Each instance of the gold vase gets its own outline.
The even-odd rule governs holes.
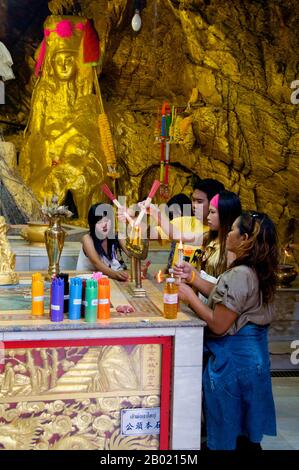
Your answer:
[[[46,277],[47,280],[51,280],[52,276],[59,274],[59,263],[62,250],[63,249],[66,232],[61,226],[61,219],[59,216],[55,217],[55,216],[50,219],[49,224],[49,228],[45,232],[45,242],[49,261],[48,274]]]

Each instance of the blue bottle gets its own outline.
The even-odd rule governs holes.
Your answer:
[[[71,320],[79,320],[81,317],[82,292],[82,279],[80,278],[71,278],[70,280],[69,299],[69,314],[68,318]]]

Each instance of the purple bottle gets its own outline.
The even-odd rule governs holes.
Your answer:
[[[59,322],[64,320],[64,279],[58,278],[53,278],[51,288],[51,298],[50,313],[50,317],[51,321],[55,322]]]

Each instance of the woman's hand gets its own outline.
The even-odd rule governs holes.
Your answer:
[[[192,265],[184,261],[180,266],[176,264],[175,264],[173,269],[174,271],[174,275],[175,277],[185,281],[188,282],[190,282],[191,281],[192,273],[195,269]]]
[[[146,200],[142,200],[144,201],[138,202],[138,206],[140,209],[141,210],[146,210],[146,212],[157,216],[160,212],[159,208],[154,204],[146,202],[148,201]]]
[[[115,271],[114,274],[113,278],[116,280],[124,282],[128,280],[129,276],[128,272],[124,271]]]
[[[141,210],[148,209],[151,205],[147,200],[143,200],[143,201],[138,202],[137,206],[138,204],[138,206]]]
[[[178,291],[179,299],[185,303],[191,303],[192,299],[197,296],[196,295],[190,286],[186,285],[185,283],[181,283],[180,285],[179,283],[179,289]]]
[[[134,221],[136,215],[134,210],[133,209],[128,207],[126,208],[122,206],[118,208],[117,213],[117,217],[120,222],[126,223],[127,221],[126,214],[128,214]]]

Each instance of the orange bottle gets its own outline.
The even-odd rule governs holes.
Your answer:
[[[34,273],[32,276],[32,315],[39,316],[43,315],[44,313],[44,286],[43,277],[42,279],[41,273]]]
[[[164,290],[163,298],[164,308],[164,317],[167,319],[175,319],[177,318],[178,308],[178,287],[175,282],[175,278],[167,278]]]
[[[108,278],[103,277],[98,280],[98,305],[97,316],[99,320],[105,320],[110,318],[110,282]]]

